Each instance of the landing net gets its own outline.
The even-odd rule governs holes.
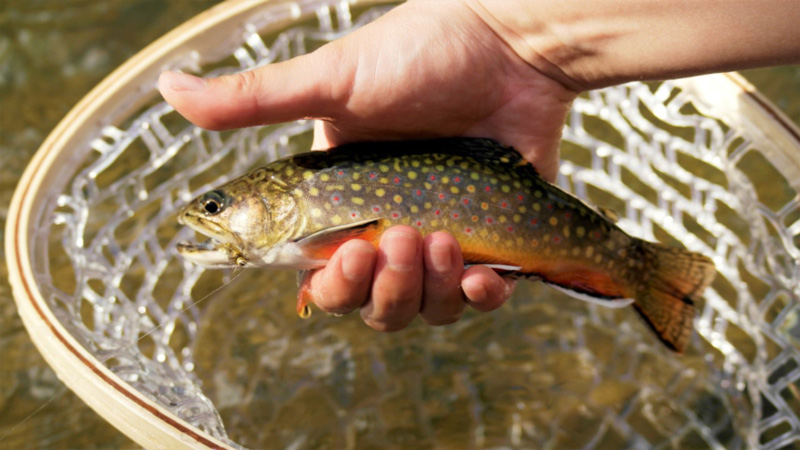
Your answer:
[[[681,358],[665,350],[631,311],[604,309],[566,298],[539,286],[524,289],[501,310],[491,314],[469,314],[456,325],[436,329],[417,324],[402,334],[378,335],[352,319],[317,315],[303,322],[292,314],[292,274],[250,271],[240,274],[206,271],[179,258],[175,243],[194,236],[176,223],[176,210],[195,196],[260,164],[309,148],[312,122],[301,122],[218,133],[192,127],[163,102],[149,105],[86,138],[69,166],[53,169],[73,176],[43,199],[30,245],[37,286],[61,324],[97,360],[141,394],[180,419],[234,447],[295,447],[429,444],[445,447],[487,446],[632,447],[780,448],[800,440],[798,277],[800,211],[796,179],[786,179],[800,164],[783,160],[762,134],[725,117],[714,117],[696,98],[691,82],[634,83],[592,92],[577,99],[565,130],[559,183],[578,196],[621,213],[620,227],[646,239],[680,245],[713,257],[720,274],[700,306],[690,350]],[[310,51],[380,16],[386,7],[350,10],[349,2],[317,1],[268,8],[227,39],[227,52],[214,63],[192,68],[204,76],[217,76],[284,60]],[[261,34],[264,23],[285,19],[290,9],[294,19],[277,33]],[[202,302],[195,303],[232,278],[232,282]]]

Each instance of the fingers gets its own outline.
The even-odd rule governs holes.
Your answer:
[[[496,309],[509,299],[513,292],[516,285],[515,279],[501,277],[491,269],[485,266],[473,266],[466,270],[461,280],[461,287],[467,299],[468,304],[479,311],[486,312]]]
[[[463,272],[463,261],[459,244],[450,234],[443,232],[436,232],[425,237],[423,254],[424,258],[424,272],[423,295],[420,313],[422,320],[428,325],[442,325],[455,322],[461,317],[465,304],[464,295],[460,285]]]
[[[310,290],[314,303],[322,310],[329,313],[342,314],[348,313],[358,308],[365,303],[369,296],[377,254],[376,249],[369,242],[356,239],[344,243],[334,254],[325,268],[318,270],[310,277]]]
[[[181,114],[200,127],[215,130],[282,122],[311,117],[325,117],[341,105],[349,90],[349,84],[352,79],[348,74],[349,59],[337,58],[337,46],[326,46],[313,53],[295,58],[285,62],[265,66],[246,72],[210,79],[204,79],[178,72],[164,72],[159,78],[158,87],[165,99]]]
[[[384,232],[377,251],[369,242],[361,240],[349,240],[337,250],[325,268],[315,271],[310,277],[309,292],[314,302],[321,310],[331,313],[344,314],[360,308],[360,314],[367,325],[379,331],[395,331],[406,328],[418,313],[427,325],[442,325],[452,323],[460,318],[467,303],[479,311],[491,311],[502,305],[513,292],[516,281],[502,278],[486,266],[474,266],[465,271],[459,243],[446,232],[432,233],[423,240],[419,232],[409,226],[395,226]]]
[[[367,325],[379,331],[395,331],[406,327],[419,312],[422,294],[423,269],[422,258],[422,237],[418,231],[408,226],[394,226],[385,232],[381,237],[370,298],[360,311],[362,318]]]

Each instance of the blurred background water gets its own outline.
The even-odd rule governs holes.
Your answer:
[[[17,182],[28,161],[47,135],[76,102],[87,93],[104,77],[140,49],[179,24],[218,2],[214,0],[36,0],[0,0],[0,237],[4,231],[8,205]],[[0,352],[3,356],[0,374],[0,448],[128,448],[136,446],[87,407],[61,384],[33,346],[17,314],[8,284],[4,252],[0,250]],[[800,123],[800,66],[745,71],[744,75],[796,123]],[[23,419],[35,412],[34,416],[22,424]]]

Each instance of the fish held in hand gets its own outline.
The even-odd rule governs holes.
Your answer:
[[[211,238],[205,244],[179,243],[179,252],[189,260],[210,268],[243,267],[293,268],[301,271],[323,267],[339,246],[350,239],[363,239],[377,245],[383,231],[397,223],[416,227],[423,235],[443,229],[458,239],[466,264],[486,264],[515,276],[537,279],[577,297],[613,307],[632,305],[668,347],[681,353],[688,343],[695,313],[694,302],[716,275],[712,261],[703,255],[646,241],[628,235],[604,215],[546,180],[514,150],[489,139],[452,138],[431,140],[348,144],[323,152],[309,152],[274,162],[198,197],[180,212],[178,221]],[[307,317],[309,292],[301,285],[297,312]]]

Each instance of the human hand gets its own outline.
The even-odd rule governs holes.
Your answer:
[[[491,137],[516,148],[548,178],[554,179],[558,162],[557,146],[564,120],[575,94],[519,58],[465,2],[457,1],[405,3],[379,20],[308,55],[233,76],[205,80],[174,73],[163,74],[159,84],[162,94],[180,113],[203,128],[222,129],[308,118],[318,118],[313,148],[322,149],[352,141],[459,136]],[[472,267],[465,271],[457,241],[445,233],[434,233],[422,239],[417,231],[407,227],[395,227],[385,233],[377,251],[364,241],[349,241],[334,254],[328,265],[311,276],[311,293],[316,304],[325,311],[343,313],[359,307],[366,323],[377,330],[396,330],[404,327],[419,313],[427,324],[445,324],[459,319],[465,302],[482,311],[498,308],[510,295],[514,284],[485,267]]]

